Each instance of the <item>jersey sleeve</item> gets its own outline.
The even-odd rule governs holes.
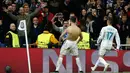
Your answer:
[[[120,38],[118,32],[119,31],[116,31],[115,40],[116,38],[117,49],[121,48],[120,47]]]
[[[104,28],[102,28],[100,32],[100,34],[98,38],[97,43],[98,45],[100,43],[104,36]]]

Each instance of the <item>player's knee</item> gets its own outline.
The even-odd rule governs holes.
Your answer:
[[[74,56],[74,58],[79,58],[79,55],[75,55],[77,56]]]
[[[103,58],[104,56],[103,55],[99,55],[99,58]]]
[[[104,54],[99,54],[99,57],[104,57],[106,55]]]
[[[59,55],[59,57],[63,58],[65,56],[63,55]]]

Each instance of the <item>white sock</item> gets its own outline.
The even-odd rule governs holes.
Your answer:
[[[100,62],[105,65],[108,63],[101,57],[99,57]]]
[[[60,67],[62,63],[63,58],[61,57],[60,56],[57,62],[56,69],[55,71],[59,71]]]
[[[76,58],[76,62],[80,72],[81,71],[82,71],[80,59],[78,58]]]
[[[100,62],[99,58],[96,62],[96,63],[94,67],[95,70]]]

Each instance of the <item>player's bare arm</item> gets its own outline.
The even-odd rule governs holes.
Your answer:
[[[59,43],[61,43],[62,40],[64,35],[66,34],[68,29],[64,30],[64,32],[60,35],[59,39]]]
[[[77,42],[78,44],[83,38],[81,31],[78,39]]]

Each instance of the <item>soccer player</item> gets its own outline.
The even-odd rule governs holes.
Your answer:
[[[57,62],[55,73],[59,73],[59,69],[62,63],[62,62],[64,55],[69,54],[73,56],[75,56],[77,65],[79,69],[80,73],[84,73],[83,72],[81,68],[81,65],[80,60],[78,54],[79,56],[78,51],[77,43],[82,40],[83,37],[82,36],[81,31],[79,27],[77,27],[76,22],[76,16],[75,18],[74,16],[70,18],[70,25],[61,35],[59,39],[60,43],[62,39],[67,32],[68,35],[64,43],[61,48],[60,54]],[[77,38],[80,37],[80,39]]]
[[[109,18],[107,20],[107,26],[103,27],[101,30],[100,35],[97,41],[97,44],[100,44],[101,43],[99,51],[99,57],[94,67],[91,67],[91,70],[94,71],[95,71],[95,68],[96,70],[98,63],[99,65],[99,62],[103,64],[104,64],[105,68],[104,69],[104,73],[106,71],[109,66],[109,64],[105,61],[103,57],[105,56],[106,52],[110,51],[113,47],[112,46],[114,37],[115,37],[117,46],[116,45],[116,50],[119,50],[120,44],[120,39],[117,29],[115,29],[112,25],[112,20],[113,19]]]

